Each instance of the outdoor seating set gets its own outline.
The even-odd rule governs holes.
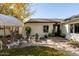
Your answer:
[[[20,45],[24,44],[22,43],[27,43],[27,41],[22,37],[12,37],[14,38],[8,37],[4,37],[6,38],[1,38],[3,39],[0,38],[2,42],[4,44],[2,44],[4,48],[9,48],[7,49],[13,48],[20,47]]]
[[[18,31],[18,34],[19,34],[19,28],[21,28],[24,24],[23,22],[12,16],[7,16],[8,15],[0,14],[0,31],[1,31],[1,34],[0,35],[2,35],[2,37],[0,38],[0,49],[3,49],[3,46],[8,46],[9,49],[9,45],[6,44],[14,45],[15,43],[13,43],[14,42],[14,35]],[[7,36],[7,35],[10,35],[10,36]],[[16,36],[16,35],[15,35]],[[10,36],[11,36],[11,37]],[[18,41],[19,42],[19,41]],[[12,43],[13,43],[13,44]],[[18,44],[18,43],[17,43]]]
[[[19,37],[15,38],[17,37],[15,37],[12,39],[7,40],[7,44],[6,42],[5,47],[9,49],[12,48],[16,48],[21,47],[25,42],[27,46],[27,43],[33,43],[33,41],[37,42],[41,42],[42,44],[42,40],[43,41],[47,42],[47,38],[42,37],[38,38],[40,37],[35,37],[34,35],[30,35],[27,39],[27,35],[26,37],[21,37],[23,36]]]
[[[47,42],[47,36],[45,35],[41,37],[40,38],[38,34],[34,34],[36,35],[30,35],[29,37],[30,41],[33,40],[36,42],[41,42],[42,44],[42,40],[43,41]]]
[[[24,38],[22,35],[18,34],[19,35],[14,35],[16,36],[12,37],[9,35],[5,37],[1,38],[3,37],[0,38],[3,44],[2,45],[3,49],[7,49],[16,48],[20,47],[25,46],[29,43],[30,44],[34,42],[38,42],[42,43],[43,41],[47,43],[47,36],[41,37],[40,38],[37,34],[35,35],[29,35],[29,37],[27,37],[27,34]]]

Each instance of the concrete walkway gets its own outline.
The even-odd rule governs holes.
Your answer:
[[[68,55],[71,56],[79,56],[79,48],[74,48],[70,45],[68,44],[68,40],[63,39],[65,38],[57,37],[52,37],[54,38],[49,38],[46,43],[46,41],[38,42],[34,42],[36,41],[32,40],[31,43],[27,43],[22,45],[22,47],[27,46],[35,45],[42,46],[46,46],[57,49],[58,50],[64,51],[67,52]]]

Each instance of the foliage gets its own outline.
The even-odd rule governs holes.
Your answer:
[[[31,15],[30,14],[29,4],[21,3],[3,3],[1,4],[0,5],[0,14],[10,15],[15,17],[19,19],[20,20],[22,20],[27,17]]]
[[[52,37],[52,33],[48,33],[48,37]]]
[[[65,35],[61,30],[60,32],[60,36],[64,38],[65,36]]]
[[[44,47],[44,46],[28,46],[23,48],[6,49],[6,50],[1,50],[0,53],[7,53],[7,55],[9,55],[9,56],[63,56],[67,54],[65,52],[62,52],[55,49],[54,48]],[[0,55],[2,55],[0,54]],[[5,55],[6,55],[6,54]]]
[[[48,33],[48,37],[52,37],[56,35],[53,33]]]
[[[25,28],[26,34],[30,34],[31,32],[31,28],[29,27],[27,27]]]
[[[55,34],[53,30],[51,30],[53,31],[48,33],[48,37],[52,37],[56,35]]]
[[[69,44],[73,45],[75,47],[79,47],[79,42],[74,39],[70,39]]]

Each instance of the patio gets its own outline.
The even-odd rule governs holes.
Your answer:
[[[69,42],[70,41],[63,39],[65,38],[57,37],[53,37],[48,39],[47,38],[47,42],[45,41],[40,42],[36,42],[33,40],[29,43],[27,43],[21,46],[24,46],[22,47],[27,46],[33,46],[31,45],[38,46],[45,46],[57,49],[58,50],[68,52],[66,53],[70,56],[79,56],[79,48],[77,48],[71,47],[73,46],[68,44]]]
[[[23,40],[18,40],[11,43],[12,44],[7,44],[8,49],[13,48],[17,48],[20,47],[18,48],[29,46],[45,46],[49,47],[54,48],[60,51],[64,51],[70,56],[79,56],[79,48],[77,48],[71,47],[73,46],[68,44],[69,42],[70,41],[63,39],[65,38],[57,37],[53,37],[48,39],[46,40],[48,41],[43,41],[39,42],[41,41],[37,42],[33,39],[29,39],[29,42],[26,42],[28,41],[21,39]]]

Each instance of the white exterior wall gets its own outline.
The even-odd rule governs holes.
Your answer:
[[[69,25],[67,24],[60,24],[60,28],[63,33],[65,34],[69,33]]]
[[[79,19],[78,20],[75,20],[67,23],[68,23],[64,24],[65,27],[66,28],[65,30],[67,31],[65,33],[66,34],[66,39],[69,39],[70,40],[71,39],[79,41],[79,34],[78,33],[70,33],[70,28],[69,27],[70,24],[75,24],[75,23],[79,23]],[[63,30],[64,30],[64,29]]]
[[[48,25],[49,27],[49,32],[52,32],[53,28],[53,23],[28,23],[24,25],[23,31],[23,35],[26,35],[25,30],[25,29],[27,26],[31,27],[32,31],[31,34],[33,34],[33,35],[37,33],[40,35],[38,36],[42,36],[46,34],[48,34],[43,32],[43,27],[44,25]]]

